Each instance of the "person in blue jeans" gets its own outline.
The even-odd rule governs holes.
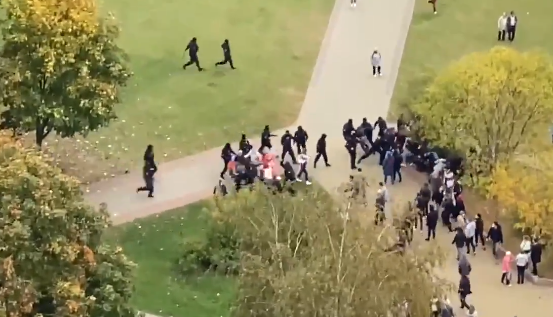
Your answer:
[[[393,185],[395,183],[395,179],[394,174],[395,174],[394,163],[394,156],[392,151],[386,151],[384,159],[382,165],[384,177],[384,184],[388,183],[386,182],[389,176]]]

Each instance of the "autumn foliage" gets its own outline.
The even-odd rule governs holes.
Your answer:
[[[3,68],[0,74],[1,102],[12,118],[18,121],[21,129],[25,131],[35,131],[37,146],[41,145],[43,141],[52,131],[64,137],[70,137],[76,134],[86,134],[107,124],[116,117],[115,106],[120,102],[121,88],[132,75],[125,63],[125,54],[115,43],[120,31],[112,18],[107,19],[100,16],[94,0],[2,0],[2,8],[6,13],[7,18],[3,19],[1,24],[3,44],[1,55]]]
[[[521,52],[505,47],[496,47],[489,51],[469,54],[453,64],[437,76],[433,82],[427,89],[421,101],[413,107],[413,112],[418,119],[419,133],[433,144],[450,148],[469,157],[467,167],[471,173],[489,176],[496,165],[511,158],[522,147],[532,142],[537,137],[546,135],[553,117],[553,65],[549,56],[536,52]]]
[[[0,206],[0,304],[8,317],[27,316],[41,314],[45,316],[109,316],[134,317],[136,313],[127,303],[132,293],[131,279],[133,266],[118,249],[114,249],[101,243],[102,234],[109,225],[109,216],[105,210],[96,210],[84,202],[78,181],[62,174],[34,150],[25,149],[9,137],[1,136],[0,144],[0,190],[2,194]]]
[[[238,290],[233,316],[352,316],[401,316],[404,302],[409,301],[411,316],[430,316],[430,298],[444,292],[446,284],[434,273],[434,268],[442,263],[443,254],[438,248],[423,248],[402,255],[389,249],[397,240],[395,229],[391,226],[377,227],[370,221],[362,221],[360,217],[366,217],[366,209],[358,209],[357,204],[349,204],[350,208],[342,208],[325,192],[315,187],[305,191],[299,190],[294,196],[287,193],[275,193],[261,186],[252,191],[244,190],[236,195],[215,200],[209,210],[213,221],[208,230],[215,230],[223,241],[233,241],[234,254],[239,254],[237,270]]]

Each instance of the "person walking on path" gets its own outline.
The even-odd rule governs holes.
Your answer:
[[[305,149],[304,151],[298,155],[298,161],[300,165],[298,174],[297,175],[297,181],[301,183],[301,176],[304,175],[304,177],[306,185],[310,185],[311,183],[309,180],[309,176],[307,170],[307,168],[309,157],[306,153]]]
[[[382,76],[381,67],[382,57],[380,53],[377,48],[375,48],[371,56],[371,60],[373,72],[373,77]]]
[[[317,163],[321,157],[322,156],[326,166],[328,167],[332,166],[328,163],[328,159],[326,149],[326,140],[327,134],[323,134],[317,142],[316,149],[317,153],[314,160],[314,166],[312,167],[316,168]]]
[[[507,15],[504,11],[503,13],[499,18],[497,23],[498,29],[497,41],[505,41],[506,30],[507,22]]]
[[[498,245],[502,244],[503,242],[503,238],[502,229],[500,225],[497,221],[494,221],[491,226],[487,234],[487,240],[491,240],[492,242],[492,253],[497,260],[497,251]]]
[[[530,257],[532,264],[532,273],[534,276],[538,276],[538,264],[541,262],[542,252],[543,247],[540,241],[536,238],[533,243],[531,249]]]

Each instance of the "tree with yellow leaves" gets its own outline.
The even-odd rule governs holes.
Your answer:
[[[7,136],[0,136],[0,233],[0,309],[7,317],[44,316],[136,317],[136,311],[128,304],[132,293],[132,276],[133,264],[127,260],[121,250],[102,244],[101,239],[103,233],[110,224],[106,210],[96,210],[85,203],[78,181],[63,174],[35,150],[26,149]]]
[[[103,127],[116,117],[114,106],[120,102],[121,87],[126,84],[131,74],[125,62],[124,53],[115,43],[119,33],[119,29],[112,18],[108,19],[100,17],[94,0],[2,0],[1,5],[7,17],[2,21],[3,45],[1,53],[3,64],[10,66],[0,72],[1,101],[11,117],[19,123],[22,130],[36,132],[36,144],[40,147],[44,139],[53,131],[63,137],[69,137],[79,134],[85,135],[90,131]]]
[[[412,108],[418,120],[418,133],[433,144],[447,147],[470,156],[468,168],[489,175],[495,166],[500,162],[511,157],[521,147],[534,139],[538,135],[546,135],[553,116],[553,65],[549,56],[536,52],[521,52],[505,47],[496,47],[489,51],[469,54],[453,64],[435,78],[432,84],[427,88],[422,100]]]
[[[489,197],[495,199],[503,210],[515,219],[515,228],[529,234],[542,234],[551,235],[553,231],[553,164],[551,160],[553,157],[551,152],[547,151],[539,154],[531,159],[527,158],[521,158],[509,164],[500,164],[495,167],[488,190]]]

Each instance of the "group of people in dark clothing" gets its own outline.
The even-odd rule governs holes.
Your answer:
[[[307,168],[309,158],[306,153],[309,136],[307,132],[302,126],[298,126],[297,130],[293,134],[288,130],[282,135],[280,141],[282,148],[282,153],[280,157],[276,157],[271,151],[273,147],[271,139],[277,136],[271,132],[268,125],[263,128],[260,139],[260,146],[256,151],[244,133],[238,143],[238,151],[234,151],[229,142],[224,146],[221,152],[221,156],[224,166],[220,174],[221,180],[225,180],[225,176],[229,171],[234,181],[237,191],[244,186],[253,184],[257,178],[282,190],[282,185],[293,182],[300,181],[303,175],[306,184],[310,184]],[[326,166],[329,167],[328,158],[326,151],[326,134],[323,134],[317,142],[317,153],[313,165],[314,169],[322,156]],[[223,186],[224,182],[220,181],[218,187]],[[297,172],[293,165],[299,165]],[[288,155],[291,161],[286,160]]]
[[[373,125],[364,117],[360,126],[355,128],[351,118],[344,125],[342,131],[343,137],[346,142],[345,146],[350,158],[350,168],[353,170],[357,169],[357,165],[362,161],[372,155],[379,155],[379,165],[383,167],[384,181],[385,185],[389,177],[393,185],[396,180],[402,181],[401,169],[404,163],[404,158],[403,151],[407,137],[406,129],[409,128],[401,116],[397,122],[397,128],[388,127],[387,122],[380,116]],[[361,157],[357,159],[357,148],[359,144],[364,153]],[[373,139],[374,129],[378,129],[377,135],[376,139]]]
[[[185,53],[188,52],[189,57],[189,61],[181,67],[185,70],[189,66],[195,64],[199,72],[205,70],[200,66],[199,55],[198,57],[199,50],[199,46],[197,42],[197,38],[193,37],[188,44],[185,49]],[[229,40],[225,39],[221,45],[223,52],[223,60],[214,64],[217,66],[224,65],[228,63],[233,70],[237,68],[233,64]]]

